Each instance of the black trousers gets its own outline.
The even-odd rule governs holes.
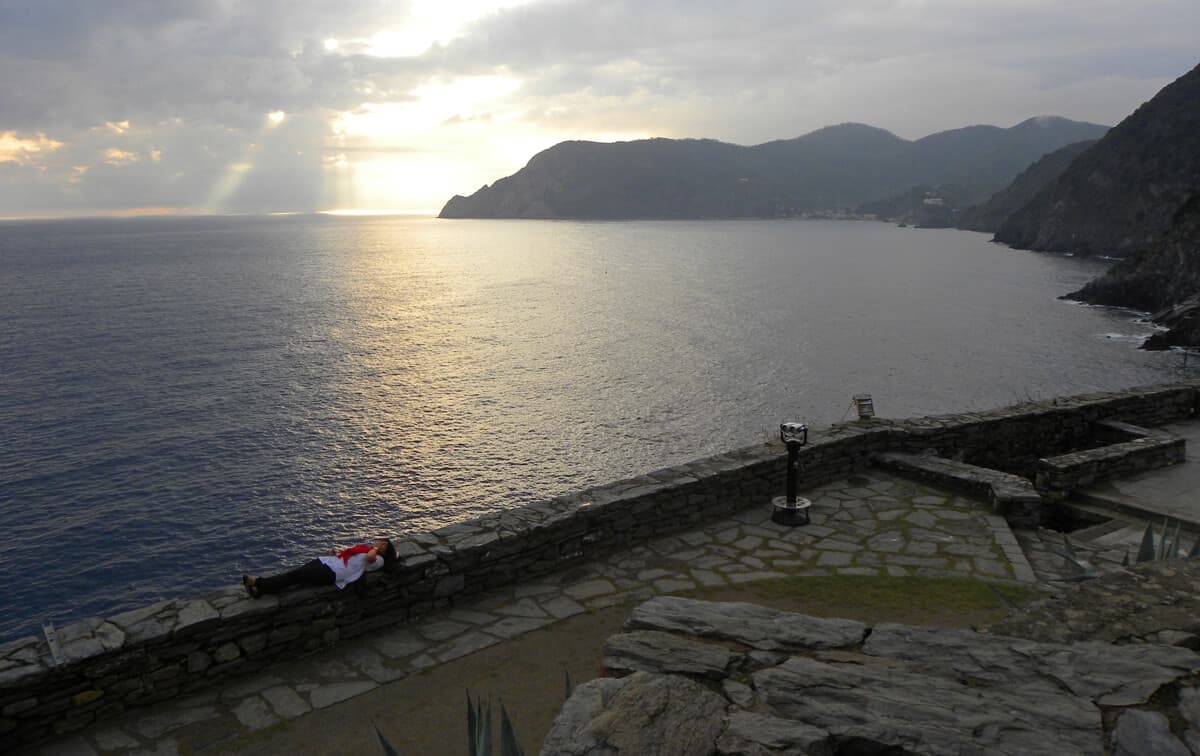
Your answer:
[[[335,581],[335,576],[333,571],[319,560],[315,559],[297,568],[278,575],[257,578],[255,584],[260,593],[267,594],[280,592],[290,586],[298,584],[309,585],[333,585]]]

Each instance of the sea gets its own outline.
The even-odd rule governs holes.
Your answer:
[[[785,420],[819,427],[849,417],[854,394],[869,393],[880,416],[895,418],[989,408],[1033,399],[1174,380],[1190,370],[1176,355],[1137,350],[1150,327],[1128,311],[1089,307],[1057,299],[1103,271],[1108,262],[1011,250],[978,233],[893,227],[884,223],[820,220],[631,222],[440,220],[431,217],[294,215],[0,222],[0,639],[205,591],[308,560],[333,545],[420,531],[768,440]]]

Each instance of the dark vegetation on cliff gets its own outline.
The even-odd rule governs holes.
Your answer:
[[[1129,307],[1154,313],[1152,319],[1170,329],[1147,340],[1145,348],[1158,349],[1174,346],[1200,346],[1200,69],[1200,65],[1162,90],[1075,159],[1037,195],[1002,223],[994,239],[1015,247],[1082,254],[1116,254],[1125,257],[1102,276],[1064,298],[1102,305]]]
[[[1088,140],[1070,144],[1043,156],[1019,174],[1009,186],[993,195],[984,203],[967,208],[958,218],[955,226],[962,229],[994,233],[1008,217],[1032,200],[1038,193],[1057,179],[1078,156],[1095,144],[1097,140]]]
[[[1153,349],[1174,346],[1200,346],[1200,193],[1196,193],[1176,212],[1169,229],[1159,241],[1147,246],[1133,256],[1120,261],[1102,276],[1066,297],[1095,304],[1130,307],[1155,313],[1153,320],[1170,328],[1167,332],[1153,335],[1144,347]]]
[[[1127,256],[1160,239],[1167,230],[1177,211],[1200,185],[1200,65],[1150,99],[1071,163],[1054,182],[1001,224],[995,239],[1018,248],[1076,254]]]
[[[864,203],[901,195],[918,185],[955,187],[965,204],[983,201],[1036,159],[1067,144],[1101,136],[1107,127],[1057,118],[1033,118],[1007,129],[990,126],[976,126],[937,133],[916,141],[904,140],[884,130],[860,124],[831,126],[794,139],[746,147],[709,140],[654,139],[615,143],[564,142],[538,154],[520,171],[466,197],[456,195],[442,208],[442,218],[572,218],[605,219],[670,218],[788,217],[810,211],[851,210]]]

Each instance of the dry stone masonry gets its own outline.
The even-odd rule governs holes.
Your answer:
[[[19,638],[0,646],[0,751],[37,742],[146,705],[185,695],[358,636],[464,603],[484,592],[557,572],[577,564],[725,518],[782,491],[786,461],[780,444],[765,444],[650,473],[640,477],[413,535],[397,544],[401,559],[396,569],[367,576],[359,591],[300,590],[252,601],[236,586],[193,598],[167,601],[108,617],[85,620],[58,629],[54,637],[62,652],[59,662],[44,636]],[[801,454],[805,488],[854,475],[883,452],[928,453],[982,469],[1035,479],[1042,458],[1091,453],[1083,464],[1062,463],[1062,469],[1077,467],[1096,480],[1100,464],[1120,465],[1123,473],[1178,461],[1178,445],[1147,432],[1110,425],[1115,422],[1150,427],[1195,416],[1198,384],[1187,383],[1065,398],[981,412],[897,421],[857,421],[814,432]],[[940,555],[897,553],[884,565],[853,562],[865,547],[875,552],[893,547],[882,532],[856,534],[881,541],[848,545],[838,564],[836,548],[823,549],[821,568],[900,572],[910,569],[940,569],[911,560],[944,560]],[[855,534],[858,527],[846,509],[848,521],[830,522],[841,532]],[[1115,443],[1129,453],[1096,452]],[[1002,548],[1021,553],[1010,534]]]

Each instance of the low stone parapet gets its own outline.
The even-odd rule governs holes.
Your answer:
[[[1127,476],[1180,463],[1185,459],[1185,440],[1171,434],[1116,421],[1104,421],[1096,424],[1119,440],[1105,446],[1039,459],[1036,477],[1036,487],[1049,501],[1064,501],[1073,489],[1115,478]]]
[[[772,443],[741,449],[535,504],[502,511],[396,541],[400,561],[393,569],[369,574],[355,590],[301,589],[254,601],[236,587],[65,625],[54,634],[63,657],[57,662],[46,637],[29,636],[0,645],[0,752],[78,729],[129,709],[201,690],[233,677],[336,644],[341,640],[409,620],[486,590],[562,569],[572,564],[724,517],[756,503],[765,504],[784,489],[786,458],[782,444]],[[1197,383],[1186,383],[1059,399],[983,412],[895,421],[878,420],[844,423],[812,432],[800,455],[800,486],[808,487],[854,474],[882,452],[912,452],[930,447],[977,465],[1003,467],[1014,459],[1039,456],[1079,444],[1093,422],[1115,421],[1152,425],[1193,417],[1197,403]],[[990,484],[1012,513],[1022,493],[998,478]]]
[[[987,502],[994,513],[1004,516],[1010,524],[1019,527],[1037,527],[1043,520],[1042,498],[1029,480],[1016,475],[964,463],[931,454],[911,454],[896,452],[886,452],[876,456],[876,464],[897,474],[966,493]]]

